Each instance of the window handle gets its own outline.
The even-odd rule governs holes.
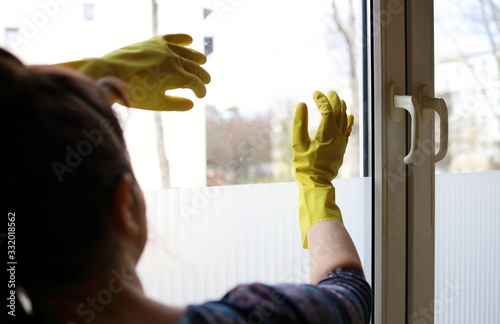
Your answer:
[[[411,141],[410,150],[407,156],[403,159],[406,164],[409,164],[413,162],[416,155],[419,150],[420,140],[420,108],[417,99],[412,96],[404,95],[400,86],[396,83],[392,83],[389,88],[389,109],[390,119],[395,122],[399,122],[403,120],[405,114],[404,110],[408,111],[411,117]]]
[[[420,95],[423,109],[422,114],[422,119],[427,122],[431,121],[435,111],[438,115],[440,120],[440,145],[438,153],[434,157],[434,162],[438,162],[442,160],[446,155],[448,150],[448,111],[446,103],[442,98],[435,97],[431,95],[432,92],[427,84],[420,87]]]

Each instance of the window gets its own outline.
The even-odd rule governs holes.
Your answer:
[[[83,6],[83,12],[84,20],[87,21],[93,21],[94,19],[95,4],[91,3],[84,3]]]
[[[9,48],[14,48],[16,45],[18,41],[19,33],[19,29],[17,28],[6,28],[5,31],[5,46]]]
[[[337,199],[375,292],[374,324],[426,323],[493,323],[497,321],[499,256],[495,247],[500,245],[499,202],[499,93],[498,41],[497,26],[495,2],[449,1],[348,0],[292,1],[185,1],[164,2],[158,9],[160,31],[185,31],[194,35],[194,48],[210,56],[205,68],[214,76],[205,99],[193,99],[196,105],[190,112],[161,112],[165,146],[166,170],[159,165],[155,119],[149,111],[129,110],[122,117],[135,172],[146,194],[150,232],[149,242],[139,268],[147,293],[158,300],[181,304],[219,297],[225,290],[242,281],[308,281],[307,252],[300,248],[296,205],[297,189],[292,176],[290,144],[291,121],[296,103],[304,100],[310,108],[310,134],[314,133],[319,117],[311,97],[313,90],[338,90],[357,120],[339,179],[335,180]],[[149,4],[137,1],[126,6],[117,0],[113,2],[125,15],[137,15],[137,25],[115,18],[112,29],[87,30],[84,56],[82,48],[59,42],[76,28],[64,19],[51,19],[51,27],[62,34],[38,33],[26,56],[35,61],[43,61],[47,43],[56,44],[50,51],[71,58],[100,56],[111,39],[121,45],[150,37],[153,24]],[[406,165],[402,160],[409,150],[413,119],[407,112],[399,122],[390,118],[390,83],[398,82],[402,95],[418,96],[420,85],[429,84],[435,96],[444,98],[449,108],[449,150],[444,160],[434,164],[433,156],[439,145],[440,118],[421,122],[421,148],[417,162]],[[4,33],[6,46],[13,46],[20,31],[8,27]],[[83,3],[83,20],[95,20],[95,4]],[[116,40],[116,30],[121,30],[122,39]],[[22,19],[24,10],[12,14]],[[169,180],[162,183],[164,173]]]
[[[500,212],[498,197],[500,178],[500,126],[500,113],[498,109],[500,73],[498,42],[500,35],[499,22],[495,15],[500,8],[496,1],[435,1],[435,53],[436,95],[448,93],[459,99],[448,103],[450,111],[450,150],[446,159],[438,163],[439,173],[436,177],[436,253],[434,321],[439,324],[476,322],[493,323],[498,322],[498,298],[500,254],[491,250],[491,246],[500,246],[498,216]],[[447,73],[443,61],[449,66],[462,67],[464,77],[455,78],[454,82],[447,81],[455,77]]]
[[[204,43],[205,47],[204,51],[205,55],[209,56],[213,51],[213,37],[205,37],[205,39]]]

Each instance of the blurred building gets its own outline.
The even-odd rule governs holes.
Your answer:
[[[497,57],[491,51],[467,55],[457,55],[439,58],[436,62],[436,95],[442,97],[446,100],[449,111],[449,150],[446,159],[436,165],[436,169],[441,172],[469,172],[489,170],[496,170],[500,168],[500,68]]]
[[[99,56],[121,47],[153,37],[153,25],[152,2],[140,0],[80,0],[76,1],[60,0],[0,0],[0,46],[6,47],[28,64],[48,64]],[[170,112],[162,113],[166,153],[169,166],[170,187],[202,187],[206,185],[204,101],[196,98],[188,91],[181,94],[194,99],[195,106],[191,111],[183,113]],[[151,112],[132,109],[130,110],[119,110],[134,168],[143,189],[161,189],[161,175],[156,144],[156,131],[154,116]],[[158,0],[158,34],[182,32],[191,34],[195,40],[191,47],[200,51],[204,50],[203,36],[200,32],[200,25],[203,19],[201,3],[197,9],[197,1],[170,2]]]

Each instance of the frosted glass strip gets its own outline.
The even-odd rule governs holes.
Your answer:
[[[230,289],[238,284],[258,281],[270,284],[285,282],[308,282],[309,275],[308,252],[303,249],[298,223],[297,201],[298,189],[295,183],[279,183],[186,189],[171,189],[145,193],[146,198],[149,235],[148,243],[138,267],[138,271],[148,295],[157,300],[176,305],[201,302],[220,298]],[[366,273],[370,277],[371,207],[370,182],[368,178],[336,180],[337,201],[343,211],[344,221],[359,250]]]
[[[499,316],[500,268],[500,171],[489,171],[487,172],[460,174],[441,174],[436,176],[436,277],[435,300],[430,302],[428,308],[422,310],[421,318],[425,319],[425,315],[433,315],[437,324],[452,324],[471,323],[494,324],[498,323]]]

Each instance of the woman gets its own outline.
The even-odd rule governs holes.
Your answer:
[[[345,112],[345,105],[333,91],[325,95],[316,91],[315,99],[323,115],[317,137],[311,140],[307,134],[307,107],[302,103],[298,105],[294,121],[293,149],[297,183],[300,189],[300,215],[304,246],[311,250],[311,285],[286,284],[270,286],[259,284],[241,285],[228,292],[221,300],[183,307],[177,307],[161,304],[145,296],[135,269],[147,241],[146,208],[142,193],[132,171],[122,131],[110,105],[110,98],[128,104],[119,81],[110,77],[96,81],[66,68],[50,66],[26,66],[8,52],[0,49],[0,103],[6,120],[4,142],[7,152],[3,170],[10,208],[15,208],[18,222],[16,290],[19,300],[29,297],[31,305],[28,320],[33,323],[184,323],[369,323],[372,304],[370,288],[364,279],[360,261],[350,237],[343,225],[331,182],[341,164],[352,122]]]

